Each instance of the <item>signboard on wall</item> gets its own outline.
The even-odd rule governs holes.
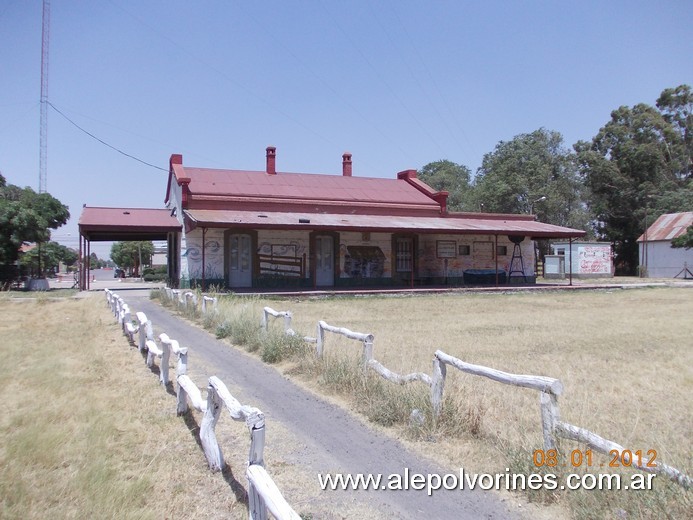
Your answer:
[[[438,240],[436,243],[437,258],[456,258],[457,254],[457,245],[455,241]]]
[[[578,274],[600,274],[611,275],[611,249],[609,245],[587,245],[578,247]]]

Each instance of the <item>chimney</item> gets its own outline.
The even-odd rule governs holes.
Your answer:
[[[266,173],[272,175],[276,175],[276,148],[272,146],[268,146],[266,149]]]
[[[343,176],[347,177],[351,177],[352,175],[352,154],[347,152],[343,154]]]

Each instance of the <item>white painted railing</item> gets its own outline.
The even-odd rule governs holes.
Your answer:
[[[335,333],[360,342],[362,343],[362,358],[365,372],[368,366],[368,362],[373,356],[373,347],[374,335],[367,333],[358,333],[345,328],[332,326],[321,320],[318,322],[317,329],[316,353],[318,357],[322,357],[324,348],[325,336],[325,331]]]
[[[211,304],[212,311],[216,312],[218,309],[218,297],[210,297],[203,294],[201,305],[201,309],[203,313],[208,312],[207,305]]]
[[[194,292],[188,291],[189,292],[185,292],[183,296],[184,300],[184,305],[186,309],[192,305],[193,309],[197,309],[197,296]]]
[[[268,325],[269,317],[271,316],[275,318],[283,318],[284,326],[284,330],[285,334],[295,336],[295,332],[291,328],[292,313],[288,311],[277,311],[269,307],[264,307],[262,313],[261,328],[264,332],[268,332]]]
[[[300,516],[289,506],[276,485],[264,468],[265,421],[263,413],[256,408],[242,404],[233,397],[224,383],[215,376],[209,377],[206,400],[202,398],[201,392],[187,374],[188,349],[179,345],[178,341],[171,339],[165,332],[159,335],[160,346],[153,340],[153,325],[143,312],[137,312],[140,350],[147,349],[147,365],[151,367],[156,356],[161,358],[160,379],[164,385],[168,384],[169,360],[171,352],[179,358],[176,369],[178,386],[177,397],[177,415],[185,414],[188,409],[188,402],[197,410],[204,414],[200,426],[200,440],[210,469],[214,472],[220,471],[224,466],[224,458],[216,437],[215,429],[224,406],[233,420],[245,422],[250,432],[250,445],[247,466],[249,509],[249,519],[254,520],[267,520],[269,511],[276,520],[300,520]],[[108,304],[114,312],[126,335],[128,322],[132,326],[130,308],[108,288],[105,292]],[[213,302],[216,308],[216,297]],[[190,298],[186,296],[184,301]]]
[[[691,478],[679,470],[647,457],[633,458],[631,450],[625,449],[619,444],[601,437],[588,430],[560,421],[560,414],[557,397],[563,393],[563,384],[557,379],[541,376],[511,374],[483,366],[466,363],[439,350],[435,352],[432,388],[432,402],[436,415],[440,412],[446,375],[446,365],[452,366],[464,372],[488,378],[504,384],[528,388],[539,391],[540,395],[541,416],[545,450],[558,449],[558,438],[576,441],[587,445],[596,451],[608,456],[617,455],[624,465],[634,467],[646,472],[661,474],[688,490],[691,486]]]
[[[144,352],[147,347],[147,341],[153,341],[154,339],[153,328],[151,322],[147,317],[146,314],[140,311],[136,313],[136,315],[139,325],[138,345],[140,352]]]
[[[558,449],[558,437],[584,443],[597,451],[606,455],[612,455],[617,452],[620,457],[632,458],[626,464],[647,472],[665,475],[671,480],[687,489],[691,488],[691,478],[679,470],[662,463],[648,459],[633,460],[631,451],[612,441],[607,440],[585,429],[561,421],[557,397],[563,393],[563,384],[557,379],[543,376],[512,374],[484,366],[471,364],[449,355],[439,350],[434,355],[432,376],[419,372],[402,375],[393,372],[373,358],[373,335],[355,332],[345,328],[331,326],[320,320],[317,327],[317,355],[322,356],[324,348],[324,332],[329,331],[362,342],[364,368],[370,368],[387,380],[400,385],[418,381],[430,387],[433,412],[436,417],[440,415],[447,371],[445,366],[450,365],[466,373],[484,377],[504,384],[532,389],[539,391],[542,427],[545,450]],[[263,330],[267,330],[269,316],[285,318],[285,332],[294,336],[295,332],[290,327],[292,315],[290,311],[278,312],[265,306],[261,323]],[[305,338],[308,342],[313,338]]]
[[[263,520],[267,518],[267,510],[271,513],[276,520],[300,520],[301,518],[291,507],[285,500],[280,491],[263,466],[254,464],[248,466],[246,473],[247,478],[249,482],[249,520]]]

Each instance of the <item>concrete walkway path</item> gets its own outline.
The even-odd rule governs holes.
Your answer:
[[[383,474],[385,479],[389,474],[435,474],[458,473],[459,469],[445,470],[413,453],[401,443],[371,428],[341,408],[297,386],[276,370],[257,359],[218,340],[208,333],[171,314],[157,303],[133,294],[125,296],[132,311],[144,311],[152,322],[157,335],[164,332],[190,350],[189,366],[204,371],[193,378],[198,386],[205,386],[206,378],[217,375],[243,403],[258,407],[265,413],[268,431],[267,456],[272,452],[272,427],[280,423],[306,448],[292,463],[314,474],[314,487],[319,490],[318,474],[331,472]],[[521,518],[510,501],[501,500],[494,492],[461,490],[449,491],[441,489],[429,497],[425,491],[322,491],[318,493],[322,511],[334,505],[334,518],[350,518],[339,509],[346,501],[361,503],[378,512],[374,517],[410,519],[506,519]],[[273,467],[268,462],[268,470],[272,475]]]

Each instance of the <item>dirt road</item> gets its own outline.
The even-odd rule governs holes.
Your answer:
[[[379,474],[383,475],[413,473],[443,475],[460,469],[444,469],[414,454],[398,441],[371,428],[341,408],[297,386],[272,367],[216,339],[206,332],[174,316],[156,303],[142,297],[126,297],[133,311],[144,311],[152,322],[157,335],[163,332],[190,349],[189,360],[191,375],[198,386],[205,387],[208,376],[217,375],[243,403],[258,407],[265,413],[267,426],[266,466],[271,475],[280,474],[280,488],[295,509],[309,518],[344,518],[461,519],[494,519],[521,518],[510,502],[503,501],[493,492],[460,490],[450,491],[440,490],[429,497],[425,491],[320,491],[317,474],[330,472]],[[246,447],[247,439],[238,439]],[[279,431],[279,439],[272,436]]]

